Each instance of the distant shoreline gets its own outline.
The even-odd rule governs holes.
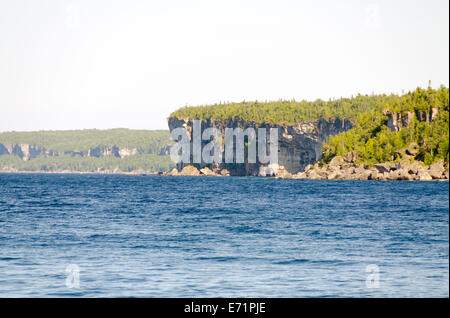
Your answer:
[[[159,175],[158,173],[152,172],[153,173],[147,172],[95,172],[73,171],[16,171],[0,170],[0,173],[9,174],[85,174],[106,175]]]

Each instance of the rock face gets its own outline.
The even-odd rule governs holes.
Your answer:
[[[16,155],[23,159],[25,161],[38,156],[39,154],[44,153],[46,152],[45,148],[41,148],[36,146],[25,144],[18,144],[6,145],[0,144],[0,155],[9,154]]]
[[[0,144],[0,155],[2,155],[9,154],[9,150],[2,144]]]
[[[428,112],[424,111],[406,112],[395,112],[386,110],[382,113],[388,117],[387,126],[393,131],[399,131],[403,127],[407,127],[411,122],[415,116],[418,121],[424,121],[429,123],[433,121],[438,114],[439,108],[433,108]]]
[[[132,156],[138,154],[138,149],[135,148],[131,149],[125,148],[123,148],[118,150],[118,155],[122,158],[129,156]]]
[[[110,155],[115,155],[113,156],[119,157],[119,149],[118,147],[114,145],[115,146],[99,146],[95,148],[91,149],[88,150],[87,155],[89,157],[102,157]]]
[[[74,150],[62,151],[47,150],[46,148],[27,144],[0,144],[0,155],[16,155],[25,161],[35,158],[41,155],[53,157],[54,156],[67,155],[87,157],[95,157],[99,158],[111,155],[122,158],[129,156],[137,155],[142,152],[135,148],[130,149],[126,148],[121,148],[115,145],[99,146],[80,151],[75,149]],[[159,156],[168,154],[167,146],[160,150]]]
[[[170,150],[171,146],[167,145],[169,146],[162,147],[159,152],[158,155],[162,156],[166,155],[170,155]]]
[[[274,166],[270,167],[267,165],[249,163],[229,165],[223,164],[221,168],[227,168],[231,175],[271,175],[276,176],[278,168],[282,171],[281,174],[285,171],[290,174],[294,174],[303,170],[307,165],[318,161],[321,157],[321,150],[323,142],[331,135],[334,135],[347,130],[353,127],[353,121],[349,119],[341,119],[337,118],[329,121],[323,119],[294,125],[259,125],[254,122],[243,121],[236,117],[225,121],[201,120],[202,131],[207,128],[216,128],[225,136],[225,128],[241,128],[244,130],[250,127],[255,128],[278,128],[278,143],[279,147],[278,160],[278,166]],[[174,117],[169,117],[168,122],[170,132],[174,129],[183,127],[187,129],[189,137],[192,141],[193,119],[181,119]],[[186,164],[181,163],[176,166],[180,172]],[[202,163],[198,166],[202,168],[209,165]],[[209,142],[206,140],[203,145]],[[224,152],[221,157],[224,158]]]

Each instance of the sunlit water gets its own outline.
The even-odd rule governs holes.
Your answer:
[[[62,296],[105,297],[449,297],[449,182],[277,180],[260,178],[216,177],[207,178],[101,175],[0,174],[0,297],[58,297]],[[373,276],[367,280],[366,267],[373,264],[379,267],[378,289]],[[79,268],[79,288],[73,271],[73,264]]]

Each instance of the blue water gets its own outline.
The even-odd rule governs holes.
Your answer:
[[[281,180],[237,177],[216,178],[97,175],[0,174],[0,297],[313,297],[449,297],[449,182]],[[366,267],[373,264],[379,267],[379,285],[366,285]],[[68,264],[76,264],[79,269],[79,286],[66,284]]]

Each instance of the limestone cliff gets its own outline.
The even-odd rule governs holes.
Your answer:
[[[225,128],[240,128],[245,129],[249,127],[258,128],[278,128],[278,143],[279,147],[278,160],[278,167],[282,166],[290,173],[296,173],[303,170],[307,165],[318,161],[321,157],[321,150],[323,142],[331,135],[334,135],[352,128],[353,124],[353,120],[349,119],[341,119],[337,118],[328,120],[322,119],[294,125],[264,125],[240,120],[237,116],[226,121],[202,120],[202,131],[207,128],[217,128],[224,136]],[[228,169],[232,175],[260,175],[266,166],[259,164],[254,164],[246,163],[233,165],[221,164],[222,168]],[[183,127],[187,129],[189,137],[192,139],[193,119],[180,119],[176,117],[170,117],[168,120],[168,126],[171,131],[176,128]],[[180,164],[176,167],[181,171],[186,164]],[[200,168],[209,165],[205,164],[199,164]],[[275,167],[273,173],[276,173],[277,167]]]
[[[87,157],[95,157],[99,158],[111,155],[122,158],[135,155],[143,152],[136,148],[121,148],[115,145],[98,146],[84,150],[75,150],[59,151],[49,150],[43,147],[27,144],[0,144],[0,155],[16,155],[25,161],[41,156],[53,157],[54,156],[67,155]],[[160,155],[168,153],[165,145],[159,152]]]
[[[6,145],[0,144],[0,155],[10,154],[18,156],[24,160],[28,160],[31,158],[37,157],[39,155],[43,153],[48,153],[45,149],[37,146],[26,144],[10,144]]]
[[[429,123],[433,121],[439,112],[439,108],[432,108],[429,112],[425,111],[405,112],[397,112],[388,110],[384,110],[383,114],[387,116],[388,118],[387,126],[393,131],[399,131],[402,127],[406,127],[410,124],[414,117],[420,122],[425,122]]]

